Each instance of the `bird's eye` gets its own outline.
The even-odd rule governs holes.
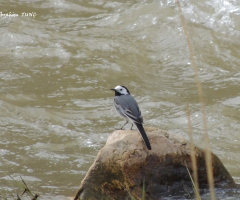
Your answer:
[[[122,89],[119,90],[122,91]]]

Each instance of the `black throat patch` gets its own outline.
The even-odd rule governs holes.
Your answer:
[[[124,95],[120,93],[115,90],[114,89],[115,93],[115,96],[119,96]]]

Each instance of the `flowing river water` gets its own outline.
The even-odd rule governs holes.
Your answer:
[[[188,124],[185,105],[189,104],[195,144],[204,148],[205,144],[201,107],[194,72],[177,2],[173,0],[110,1],[100,0],[85,1],[69,0],[11,0],[0,2],[0,153],[0,195],[7,197],[11,194],[15,195],[23,192],[10,177],[18,181],[22,177],[33,193],[39,193],[42,200],[58,199],[63,200],[73,196],[100,149],[103,147],[108,137],[116,127],[120,127],[124,122],[116,113],[113,106],[113,92],[109,90],[117,85],[125,85],[138,102],[142,112],[145,126],[154,126],[182,136],[188,140]],[[210,0],[196,1],[182,0],[181,5],[182,13],[185,19],[204,95],[211,150],[219,157],[236,182],[240,184],[240,38],[240,0]],[[221,199],[232,199],[225,196]]]

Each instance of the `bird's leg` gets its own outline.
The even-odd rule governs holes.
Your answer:
[[[123,130],[123,128],[128,122],[127,120],[126,123],[120,128],[115,128],[115,130]]]
[[[122,130],[123,130],[123,127],[128,123],[128,119],[125,124],[119,129]]]
[[[131,128],[130,130],[132,130],[133,126],[133,122]]]

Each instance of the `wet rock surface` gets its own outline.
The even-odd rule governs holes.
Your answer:
[[[96,159],[82,182],[79,190],[74,199],[126,199],[131,196],[137,199],[141,199],[143,190],[143,181],[145,184],[145,190],[147,199],[157,200],[169,196],[178,196],[193,195],[193,186],[187,168],[192,174],[192,164],[190,154],[190,147],[188,142],[184,139],[173,134],[169,134],[159,129],[148,127],[146,130],[152,147],[152,151],[147,149],[139,133],[134,130],[116,130],[110,135],[105,146],[99,152]],[[216,188],[235,188],[236,186],[231,176],[216,155],[212,154],[214,181]],[[198,169],[199,186],[202,191],[208,188],[204,150],[195,146]]]

